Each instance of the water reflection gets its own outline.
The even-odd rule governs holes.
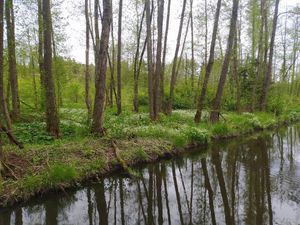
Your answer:
[[[141,177],[135,180],[124,177],[112,177],[101,180],[96,184],[75,192],[57,196],[48,196],[45,200],[33,201],[26,205],[0,211],[0,225],[51,224],[87,224],[91,225],[126,224],[168,225],[175,224],[187,225],[198,224],[224,224],[228,225],[239,224],[257,225],[262,224],[299,224],[300,217],[300,126],[281,129],[274,133],[263,133],[250,139],[237,140],[212,146],[206,154],[193,153],[185,157],[148,166],[140,169]]]

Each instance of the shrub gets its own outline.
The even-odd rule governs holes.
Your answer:
[[[215,135],[225,135],[229,133],[229,129],[227,124],[225,123],[218,123],[214,125],[212,129],[212,133]]]

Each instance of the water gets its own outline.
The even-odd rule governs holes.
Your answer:
[[[112,176],[104,179],[95,184],[88,185],[83,189],[66,193],[54,194],[37,199],[23,205],[0,210],[0,224],[10,225],[45,224],[49,225],[64,224],[104,224],[126,224],[130,225],[139,224],[224,224],[230,225],[235,224],[270,224],[295,225],[300,224],[300,126],[293,127],[283,128],[278,131],[257,134],[250,138],[243,138],[215,144],[204,153],[201,149],[175,159],[146,166],[138,169],[141,174],[140,179],[131,179],[125,176]]]

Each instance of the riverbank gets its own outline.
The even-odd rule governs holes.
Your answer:
[[[0,205],[4,206],[27,200],[35,195],[40,195],[52,191],[61,190],[82,184],[84,181],[104,175],[121,168],[126,168],[127,172],[131,172],[130,166],[140,163],[152,162],[164,157],[168,157],[182,153],[189,147],[195,145],[211,144],[215,139],[234,137],[252,133],[256,131],[273,128],[288,123],[297,122],[300,118],[300,111],[294,109],[286,111],[279,116],[269,113],[224,113],[220,123],[211,124],[205,120],[198,125],[193,122],[194,111],[188,110],[174,111],[171,117],[161,115],[159,123],[151,123],[146,113],[137,114],[125,113],[118,117],[111,115],[105,121],[107,132],[106,137],[100,139],[93,137],[79,137],[72,139],[61,139],[44,144],[26,143],[24,151],[11,146],[4,146],[4,158],[6,173],[4,180],[0,185]],[[79,124],[79,129],[83,129]]]

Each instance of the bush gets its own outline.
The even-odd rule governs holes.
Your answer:
[[[203,130],[198,129],[194,127],[192,127],[192,128],[188,130],[186,134],[191,142],[203,143],[207,143],[209,140],[209,135],[208,131],[203,129]]]
[[[217,125],[216,123],[212,129],[212,133],[215,135],[219,135],[222,136],[227,134],[229,133],[229,129],[227,124],[225,123],[217,123]]]

